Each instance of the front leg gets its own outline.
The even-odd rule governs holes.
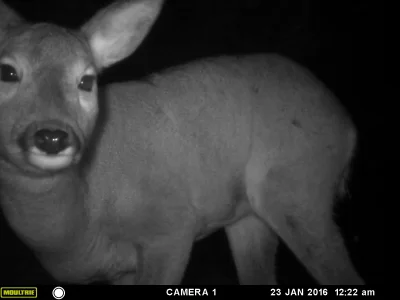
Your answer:
[[[131,271],[123,274],[116,279],[111,282],[112,285],[132,285],[135,283],[136,279],[136,273],[135,271]]]
[[[141,254],[140,272],[135,283],[139,285],[179,285],[181,282],[189,260],[191,251],[194,241],[194,235],[190,232],[182,232],[164,237],[156,238],[155,240],[144,247]]]

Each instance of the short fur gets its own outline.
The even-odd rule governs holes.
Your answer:
[[[170,69],[150,77],[147,82],[129,82],[110,85],[98,90],[89,77],[132,54],[150,30],[162,7],[162,0],[119,1],[100,12],[77,32],[49,24],[29,25],[0,2],[0,152],[1,206],[9,223],[18,235],[36,254],[46,269],[58,280],[76,283],[88,283],[95,280],[108,280],[114,284],[180,284],[194,242],[219,228],[226,229],[241,284],[275,284],[275,257],[279,235],[320,284],[363,284],[353,266],[333,217],[334,200],[338,185],[349,165],[356,145],[356,131],[349,116],[331,92],[307,70],[291,61],[276,55],[225,56],[205,59]],[[68,136],[68,142],[47,144],[62,149],[56,156],[50,156],[36,138],[56,129],[52,137]],[[58,155],[61,161],[68,162],[60,153],[69,145],[74,157],[66,166],[50,160]],[[42,154],[35,156],[34,149]]]

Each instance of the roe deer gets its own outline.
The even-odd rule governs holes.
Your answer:
[[[225,228],[241,284],[276,284],[274,265],[279,235],[320,284],[363,284],[351,261],[333,217],[334,196],[344,188],[346,176],[356,145],[356,131],[350,117],[331,92],[309,72],[294,62],[276,55],[260,54],[206,58],[150,76],[147,81],[115,83],[97,91],[96,76],[102,70],[127,57],[139,46],[152,27],[163,6],[163,0],[119,1],[103,9],[77,31],[46,23],[29,24],[13,10],[0,2],[0,159],[1,205],[7,221],[22,241],[33,250],[42,264],[56,280],[73,283],[108,282],[112,284],[180,284],[189,259],[193,243],[220,228]]]

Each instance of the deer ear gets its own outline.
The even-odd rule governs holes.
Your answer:
[[[7,30],[12,27],[24,22],[23,18],[18,15],[14,10],[7,6],[4,2],[0,0],[0,42],[2,41],[4,37]]]
[[[97,67],[100,69],[107,67],[127,57],[135,51],[142,42],[146,36],[160,13],[164,0],[142,0],[138,1],[118,1],[100,11],[90,20],[82,26],[82,30],[89,42]]]

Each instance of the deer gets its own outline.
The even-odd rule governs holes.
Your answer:
[[[364,281],[357,271],[333,215],[335,205],[347,189],[349,174],[357,145],[357,131],[349,113],[329,88],[305,67],[277,53],[256,53],[204,57],[154,73],[142,80],[115,82],[98,87],[97,79],[101,72],[128,57],[139,47],[157,20],[164,6],[164,0],[138,0],[134,1],[116,1],[101,9],[89,20],[76,30],[49,23],[30,23],[4,3],[0,3],[0,204],[7,222],[19,239],[33,251],[44,268],[58,281],[76,284],[88,284],[99,281],[114,285],[180,285],[195,243],[219,229],[225,229],[240,285],[277,285],[275,263],[279,237],[288,247],[320,285],[364,285]]]

